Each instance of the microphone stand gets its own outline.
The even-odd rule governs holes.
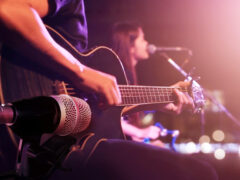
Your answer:
[[[173,67],[184,76],[187,81],[191,81],[192,85],[192,87],[196,86],[197,89],[201,91],[201,93],[200,94],[196,93],[196,95],[195,104],[199,107],[195,108],[198,110],[196,111],[200,113],[200,118],[202,126],[201,127],[201,135],[204,135],[205,131],[204,127],[205,125],[205,112],[203,107],[202,107],[204,104],[204,90],[191,76],[191,71],[190,73],[186,73],[179,65],[165,53],[161,53],[162,57],[163,55]],[[198,77],[197,80],[201,78],[199,77]],[[194,70],[193,68],[192,72]]]
[[[232,114],[225,106],[216,100],[216,98],[208,93],[202,88],[203,95],[207,98],[214,104],[223,112],[226,114],[229,119],[230,119],[240,127],[240,121],[234,116]],[[170,64],[186,78],[186,80],[193,81],[193,83],[198,84],[190,75],[191,74],[186,73],[182,68],[169,57],[165,54],[164,55],[167,59]],[[203,126],[205,124],[205,120],[203,107],[200,112],[201,112],[201,122]],[[205,130],[202,130],[202,134],[204,131]]]
[[[227,116],[229,119],[230,119],[240,127],[240,121],[234,116],[232,114],[224,105],[217,101],[215,97],[205,91],[204,90],[204,95],[214,104],[222,111],[220,112],[224,112]]]

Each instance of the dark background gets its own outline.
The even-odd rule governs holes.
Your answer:
[[[102,44],[109,45],[111,26],[118,21],[134,20],[139,22],[143,25],[146,39],[151,43],[161,46],[181,46],[190,48],[193,52],[193,55],[184,69],[188,72],[192,67],[196,67],[194,76],[201,76],[200,84],[207,90],[214,91],[220,91],[221,99],[223,103],[233,115],[240,119],[239,105],[240,95],[239,91],[240,87],[240,69],[240,5],[240,1],[236,0],[86,0],[85,2],[89,29],[89,47]],[[174,69],[161,59],[154,58],[153,60],[147,61],[140,63],[140,77],[146,84],[161,85],[168,85],[182,78]],[[226,135],[225,143],[233,142],[240,143],[240,127],[234,123],[222,112],[214,112],[207,109],[205,117],[206,122],[204,127],[205,133],[210,136],[213,131],[217,129],[223,130]],[[191,140],[197,141],[202,129],[200,119],[196,120],[191,120],[191,118],[180,117],[180,121],[174,121],[164,122],[168,128],[175,128],[180,129],[180,137],[177,142],[187,142]],[[222,179],[238,179],[240,176],[237,172],[239,172],[239,158],[238,154],[227,154],[224,161],[213,160],[213,164],[217,167]],[[179,53],[170,52],[168,55],[173,58],[180,66],[186,58],[188,58],[187,54],[183,52]],[[168,117],[156,117],[160,119],[168,119]],[[211,140],[212,144],[215,141]]]
[[[151,43],[161,46],[181,46],[190,48],[194,53],[188,64],[184,67],[187,72],[193,67],[197,67],[193,75],[202,77],[199,83],[207,90],[218,90],[222,93],[224,105],[239,119],[240,117],[239,105],[240,95],[239,91],[240,87],[240,73],[239,69],[240,63],[240,1],[234,0],[176,0],[100,0],[89,0],[85,1],[89,30],[89,47],[102,44],[109,45],[109,41],[111,32],[111,28],[114,23],[120,21],[132,20],[140,22],[144,28],[146,39]],[[140,65],[140,78],[147,84],[169,85],[173,82],[182,78],[178,73],[165,62],[155,59],[153,61],[143,62]],[[221,118],[213,123],[223,129],[227,126],[233,131],[235,139],[239,140],[238,134],[239,128],[221,113]],[[184,52],[176,53],[170,52],[169,54],[180,66],[188,55]]]

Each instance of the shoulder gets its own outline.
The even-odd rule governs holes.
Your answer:
[[[35,10],[39,15],[39,16],[43,17],[47,15],[49,11],[49,0],[1,0],[0,3],[0,10],[1,12],[5,11],[8,12],[9,10],[18,9],[22,9],[31,8]]]

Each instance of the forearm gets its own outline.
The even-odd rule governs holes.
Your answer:
[[[141,130],[135,126],[134,126],[130,124],[124,120],[121,120],[121,124],[124,134],[128,135],[129,136],[133,136],[139,138],[143,138],[142,135]]]
[[[9,2],[8,4],[1,5],[0,8],[1,38],[3,42],[17,51],[22,53],[27,56],[32,60],[35,61],[43,66],[45,66],[56,72],[64,72],[71,77],[75,73],[80,72],[79,66],[81,66],[75,58],[68,52],[56,43],[49,34],[44,25],[42,21],[38,12],[29,5],[25,3],[17,3],[11,6]]]
[[[141,141],[146,138],[155,139],[159,137],[161,132],[160,128],[159,128],[155,126],[151,126],[153,125],[143,128],[139,128],[123,120],[122,119],[121,123],[123,131],[125,134],[130,136],[134,139],[133,140]]]
[[[45,27],[41,18],[47,15],[48,11],[48,0],[0,0],[0,37],[3,41],[6,44],[27,57],[35,63],[43,68],[47,68],[48,72],[56,73],[62,75],[71,82],[78,89],[91,91],[102,95],[106,104],[111,105],[119,104],[121,101],[120,94],[115,77],[87,67],[83,65],[67,51],[55,42],[50,35]]]

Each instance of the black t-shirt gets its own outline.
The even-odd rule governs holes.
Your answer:
[[[43,19],[44,23],[45,23],[55,29],[61,34],[69,41],[80,51],[82,51],[87,47],[87,43],[88,39],[87,38],[88,34],[86,18],[85,13],[85,9],[83,0],[49,0],[49,8],[50,10],[48,15]]]
[[[44,23],[54,28],[58,31],[80,51],[83,51],[87,46],[87,35],[88,33],[83,0],[49,0],[50,13],[43,19]],[[45,80],[39,77],[35,78],[30,76],[32,70],[36,67],[36,64],[30,65],[30,62],[25,60],[27,59],[24,56],[5,46],[3,48],[3,59],[1,65],[2,69],[1,73],[2,83],[5,94],[5,102],[11,102],[15,99],[19,97],[24,98],[29,98],[29,96],[39,96],[35,90],[41,88],[43,91],[45,87],[39,87],[38,82]],[[13,144],[4,126],[0,126],[0,173],[6,172],[15,168],[16,156],[16,148]],[[33,91],[31,88],[24,88],[25,94],[24,94],[17,88],[11,88],[9,84],[16,84],[16,87],[21,86],[22,83],[30,84],[30,87],[35,87]],[[18,74],[19,69],[16,67],[20,65],[25,66],[29,66],[29,70],[23,71]],[[4,61],[5,66],[2,65]],[[25,76],[27,73],[29,76]],[[23,78],[28,77],[28,79]],[[11,96],[14,95],[15,97]]]
[[[51,80],[57,79],[61,80],[65,78],[64,72],[60,73],[56,73],[49,68],[40,65],[35,63],[34,60],[29,60],[25,54],[19,53],[12,49],[4,45],[2,54],[3,56],[3,60],[1,64],[2,68],[1,74],[2,78],[2,85],[4,96],[6,102],[12,102],[19,99],[33,97],[43,95],[47,95],[55,93],[53,90]],[[44,23],[50,26],[55,29],[66,39],[79,51],[84,51],[87,46],[87,35],[88,35],[84,4],[84,0],[49,0],[49,14],[43,18]],[[55,40],[61,45],[69,50],[68,46],[55,35],[49,31]],[[47,61],[47,59],[42,59],[42,61]],[[70,51],[71,53],[74,51]]]

